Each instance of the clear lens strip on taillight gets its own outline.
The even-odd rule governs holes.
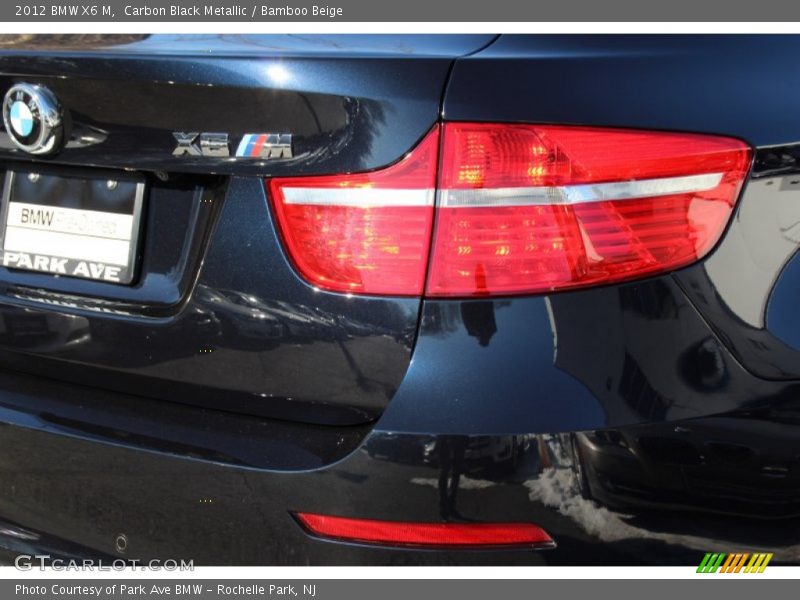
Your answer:
[[[270,180],[270,194],[285,245],[297,269],[309,281],[323,289],[360,294],[421,295],[447,297],[530,294],[629,280],[675,269],[698,260],[713,248],[726,226],[750,164],[750,149],[742,142],[729,138],[703,135],[578,127],[471,123],[447,123],[442,126],[441,159],[437,183],[438,129],[431,131],[410,155],[387,169],[352,175]],[[433,198],[437,188],[435,224]]]

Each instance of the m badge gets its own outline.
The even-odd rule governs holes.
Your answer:
[[[275,158],[292,158],[292,134],[263,133],[261,134],[245,134],[238,146],[236,152],[236,157],[244,157],[268,159]]]

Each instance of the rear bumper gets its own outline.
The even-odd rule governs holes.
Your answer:
[[[17,554],[104,559],[185,559],[198,565],[325,564],[440,564],[469,563],[526,564],[542,562],[538,552],[438,552],[384,549],[316,540],[304,532],[290,514],[294,511],[425,521],[440,521],[439,470],[423,450],[435,437],[385,435],[354,430],[322,431],[311,428],[280,440],[273,429],[270,442],[258,439],[264,432],[247,428],[247,422],[265,423],[252,417],[235,417],[194,408],[136,399],[137,408],[118,395],[88,391],[85,403],[72,402],[73,385],[52,384],[66,391],[63,403],[28,393],[8,392],[0,395],[0,467],[6,484],[0,492],[0,546],[8,562]],[[511,489],[492,484],[495,489],[467,486],[453,498],[464,515],[478,520],[530,519],[524,486],[519,481]],[[0,378],[7,387],[35,383],[31,377],[5,373]],[[335,433],[346,457],[326,455],[318,449],[337,446],[325,437]],[[100,423],[99,395],[105,396],[107,424]],[[118,552],[114,542],[122,534],[129,540],[126,552]],[[54,390],[48,382],[38,381],[40,393]],[[175,426],[179,416],[169,410],[180,412],[188,427]],[[262,454],[246,447],[254,437]],[[84,416],[64,414],[67,406]],[[217,421],[216,431],[201,424]],[[240,442],[224,438],[238,432]],[[145,425],[151,429],[148,437],[141,434]],[[297,427],[283,422],[275,428]],[[356,436],[364,441],[352,448]]]
[[[191,559],[197,565],[334,564],[697,564],[706,551],[762,550],[776,553],[776,562],[797,562],[797,517],[790,511],[775,515],[768,501],[746,511],[730,510],[742,480],[757,478],[785,445],[776,440],[775,428],[792,437],[796,426],[754,416],[734,420],[738,438],[751,441],[756,458],[727,471],[711,459],[705,463],[706,474],[728,479],[730,485],[717,495],[706,493],[703,507],[676,502],[672,493],[648,503],[637,502],[619,486],[613,502],[597,493],[597,472],[608,471],[612,454],[622,454],[623,473],[650,471],[649,483],[658,489],[659,473],[680,467],[662,465],[658,454],[640,452],[641,439],[651,435],[682,435],[689,428],[693,445],[701,447],[733,426],[705,418],[669,425],[647,425],[624,429],[602,448],[582,434],[476,436],[400,434],[377,430],[306,427],[304,436],[292,425],[100,392],[4,372],[0,376],[0,467],[5,484],[0,489],[0,543],[7,560],[20,553],[86,558]],[[554,550],[427,551],[370,547],[313,539],[290,517],[293,510],[362,518],[417,521],[528,521],[542,526],[558,543]],[[762,496],[797,500],[796,469],[776,483],[775,470],[763,478],[773,486]],[[128,539],[128,550],[120,554],[114,543],[121,533]],[[340,455],[330,453],[330,438],[338,435]],[[663,477],[665,491],[676,484],[674,478]]]

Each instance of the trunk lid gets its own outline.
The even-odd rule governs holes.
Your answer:
[[[371,170],[399,160],[439,119],[440,101],[453,58],[484,47],[493,37],[487,36],[9,36],[0,41],[0,92],[20,82],[47,88],[63,106],[65,147],[51,156],[36,156],[16,148],[5,131],[0,137],[0,166],[26,174],[77,173],[113,179],[125,170],[146,184],[134,283],[122,285],[0,266],[0,356],[5,367],[141,395],[267,416],[321,423],[351,424],[373,420],[391,399],[409,364],[419,312],[420,298],[351,297],[317,291],[299,278],[287,260],[267,202],[265,177],[329,174]],[[281,142],[291,134],[290,152],[235,156],[248,139]],[[203,152],[225,134],[227,153]],[[194,135],[181,152],[179,140]]]

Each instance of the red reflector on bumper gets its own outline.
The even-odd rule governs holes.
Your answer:
[[[435,523],[386,521],[349,518],[308,513],[295,513],[296,518],[309,533],[324,538],[372,544],[399,546],[464,548],[473,547],[529,547],[546,548],[555,546],[553,539],[541,528],[534,524],[520,522],[498,523]]]

